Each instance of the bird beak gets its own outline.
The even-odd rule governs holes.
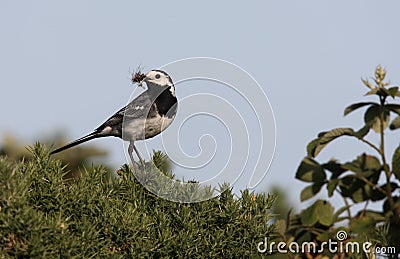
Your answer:
[[[145,82],[147,78],[146,76],[145,78],[141,80],[138,84],[138,86],[144,89],[143,82]]]

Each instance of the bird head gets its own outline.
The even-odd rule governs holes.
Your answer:
[[[172,80],[168,74],[164,71],[160,70],[151,70],[151,71],[147,73],[140,83],[141,84],[144,82],[146,82],[147,86],[150,87],[156,86],[161,87],[168,87],[173,86],[173,84]]]

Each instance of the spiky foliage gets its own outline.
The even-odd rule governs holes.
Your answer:
[[[259,256],[257,244],[270,235],[273,227],[268,222],[271,217],[270,210],[273,198],[264,194],[256,194],[243,191],[240,198],[235,198],[229,189],[217,197],[203,202],[188,204],[171,202],[158,197],[145,189],[136,179],[128,166],[122,166],[118,173],[118,177],[114,177],[102,167],[91,168],[82,172],[79,178],[67,181],[62,176],[67,173],[63,168],[61,161],[52,159],[42,145],[36,145],[32,150],[33,159],[19,162],[11,161],[4,157],[0,159],[0,251],[0,257],[53,258],[87,258],[91,257],[144,258],[177,258],[222,257],[226,258]],[[158,177],[148,177],[149,181],[158,182]],[[159,162],[160,154],[154,159]]]

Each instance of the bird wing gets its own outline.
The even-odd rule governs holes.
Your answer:
[[[106,127],[111,127],[112,129],[116,129],[120,130],[122,127],[122,123],[127,120],[144,119],[155,112],[156,108],[152,99],[147,92],[144,92],[124,107],[117,112],[107,120],[94,131],[98,132],[102,132]]]
[[[51,154],[57,153],[69,148],[85,142],[95,138],[99,138],[103,137],[110,136],[122,137],[122,126],[123,122],[128,120],[143,119],[153,115],[157,110],[156,106],[153,99],[147,92],[144,92],[131,102],[117,112],[91,133],[79,139],[74,141],[51,152]]]

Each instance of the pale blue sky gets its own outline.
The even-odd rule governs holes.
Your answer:
[[[298,194],[305,185],[294,179],[295,170],[305,154],[305,146],[318,132],[340,126],[361,126],[362,118],[360,112],[343,119],[342,113],[345,106],[362,98],[366,88],[361,87],[360,78],[370,76],[378,63],[388,68],[388,77],[395,83],[400,83],[400,39],[398,13],[400,9],[400,2],[394,1],[255,1],[239,4],[232,1],[206,1],[194,2],[172,1],[157,2],[109,1],[45,1],[41,0],[27,1],[0,0],[0,54],[1,118],[0,135],[10,132],[31,144],[43,135],[52,135],[57,129],[66,132],[71,140],[90,132],[126,103],[133,89],[130,84],[128,71],[142,64],[147,69],[158,67],[175,60],[195,56],[215,57],[232,62],[246,70],[260,83],[267,95],[275,113],[277,132],[277,144],[275,157],[269,173],[258,190],[267,192],[272,184],[279,184],[292,195],[292,201],[299,202]],[[361,146],[351,141],[343,140],[336,143],[321,154],[321,162],[333,156],[342,159],[347,159],[361,152],[356,150]],[[117,166],[126,161],[120,140],[111,138],[97,141],[93,143],[110,150],[112,163]],[[388,150],[398,145],[399,133],[395,133]]]

